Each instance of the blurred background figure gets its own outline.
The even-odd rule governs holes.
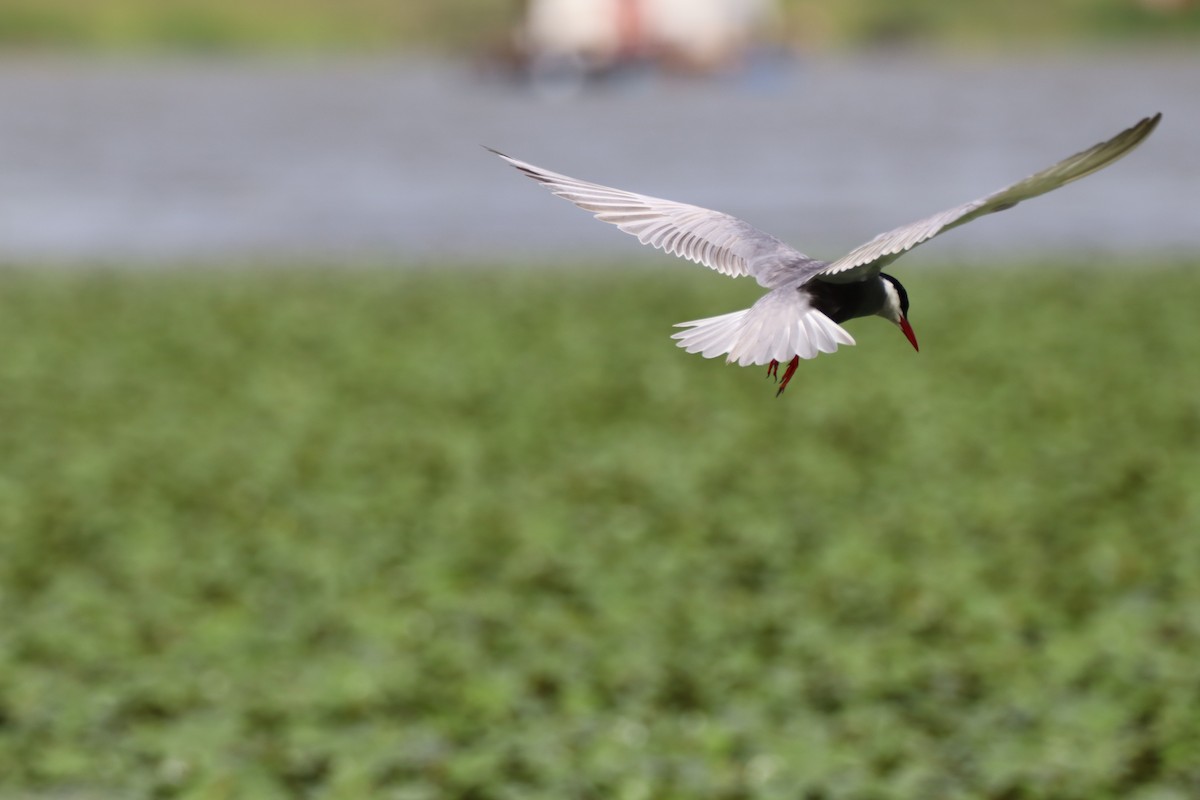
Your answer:
[[[571,74],[578,79],[603,75],[627,66],[647,64],[692,72],[713,72],[737,63],[764,35],[766,24],[777,10],[772,0],[527,0],[517,36],[517,48],[532,78]]]

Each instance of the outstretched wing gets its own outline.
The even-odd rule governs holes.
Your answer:
[[[772,286],[782,266],[798,267],[815,262],[800,252],[742,220],[721,212],[608,187],[565,176],[512,158],[490,148],[486,148],[532,179],[544,185],[553,193],[594,214],[597,219],[616,225],[621,230],[637,237],[640,242],[705,266],[731,277],[753,276],[764,286]]]
[[[987,214],[1008,209],[1023,201],[1053,190],[1102,169],[1130,152],[1154,130],[1161,118],[1161,114],[1154,114],[1108,140],[1067,158],[1052,166],[990,195],[882,234],[833,262],[816,276],[822,280],[832,282],[854,282],[877,273],[886,265],[904,253],[943,232]]]

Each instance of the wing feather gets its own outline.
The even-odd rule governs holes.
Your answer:
[[[985,197],[933,215],[917,222],[883,233],[830,264],[817,275],[822,280],[836,282],[858,281],[877,273],[886,265],[904,253],[945,231],[964,224],[984,215],[1011,208],[1021,202],[1048,192],[1091,174],[1115,162],[1138,146],[1159,124],[1161,113],[1142,120],[1110,139],[1069,157],[1052,166]]]
[[[721,212],[595,184],[543,169],[487,148],[530,178],[542,184],[553,193],[594,214],[597,219],[616,225],[619,229],[636,237],[640,242],[707,267],[731,277],[752,276],[765,286],[772,286],[789,267],[803,267],[817,263],[788,245],[742,220]]]

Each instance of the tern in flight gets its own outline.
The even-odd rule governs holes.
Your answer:
[[[556,173],[487,149],[554,193],[649,245],[732,277],[751,276],[768,291],[748,309],[678,324],[684,330],[671,336],[688,352],[710,358],[722,355],[741,366],[766,365],[770,376],[777,377],[780,363],[788,362],[776,396],[785,390],[800,361],[856,342],[840,324],[855,318],[878,315],[897,325],[915,349],[919,346],[908,320],[909,298],[899,280],[881,270],[906,252],[945,231],[1058,188],[1112,164],[1138,146],[1158,125],[1162,114],[1154,114],[1109,139],[994,193],[879,235],[832,262],[813,259],[742,220],[722,212],[599,185]]]

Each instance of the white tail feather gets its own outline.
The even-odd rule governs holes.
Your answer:
[[[825,314],[809,305],[803,295],[793,289],[782,292],[778,290],[769,293],[748,309],[708,318],[680,323],[675,326],[689,329],[672,335],[688,353],[699,353],[708,359],[727,354],[727,362],[735,362],[742,366],[765,365],[773,361],[785,362],[796,356],[805,359],[815,358],[819,353],[833,353],[840,344],[855,345],[853,337]]]

